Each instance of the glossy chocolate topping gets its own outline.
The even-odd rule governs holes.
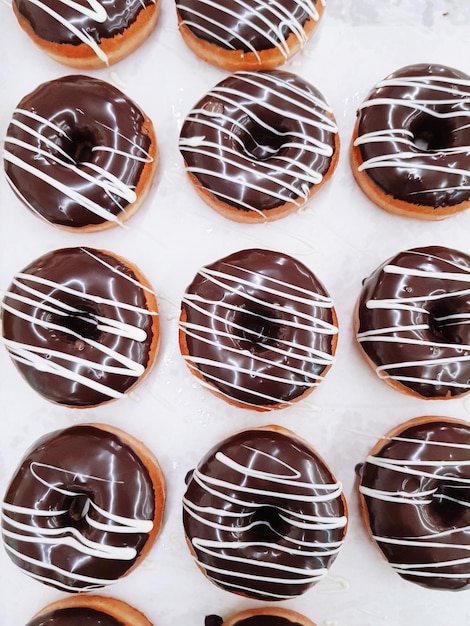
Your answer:
[[[103,40],[110,39],[120,35],[134,23],[141,12],[146,8],[155,4],[154,0],[115,0],[106,2],[95,0],[13,0],[15,11],[26,21],[37,37],[45,41],[60,44],[78,45],[85,44],[91,47],[98,56],[102,56],[98,48]]]
[[[245,619],[236,622],[233,626],[301,626],[296,622],[294,622],[284,617],[268,615],[264,614],[265,615],[259,614],[261,615],[254,615]]]
[[[223,80],[199,101],[188,115],[182,128],[179,145],[188,172],[216,201],[246,212],[255,212],[269,218],[269,211],[291,203],[300,208],[310,197],[314,189],[334,167],[333,157],[337,140],[337,129],[332,112],[321,93],[314,87],[299,77],[281,70],[257,72],[239,72]]]
[[[440,245],[402,251],[384,263],[364,281],[358,304],[358,341],[380,377],[407,392],[423,398],[440,399],[456,397],[470,391],[470,300],[470,255]]]
[[[341,486],[321,459],[303,442],[282,432],[268,429],[252,429],[231,436],[207,453],[190,476],[183,502],[183,518],[184,528],[198,564],[212,582],[226,590],[253,598],[272,601],[283,600],[300,595],[324,577],[339,551],[345,534],[347,521]]]
[[[396,435],[383,439],[381,448],[368,458],[361,471],[360,489],[366,505],[373,537],[386,558],[399,575],[407,580],[432,589],[462,590],[470,587],[470,569],[468,556],[470,538],[470,424],[463,422],[451,422],[439,417],[437,421],[405,426]]]
[[[68,228],[80,228],[106,224],[119,224],[126,219],[126,211],[131,210],[137,198],[136,192],[145,167],[154,162],[156,146],[151,144],[153,129],[140,108],[115,87],[99,79],[77,75],[73,75],[46,82],[21,100],[14,112],[6,135],[4,155],[5,172],[12,189],[29,209],[47,221]]]
[[[50,252],[34,261],[15,276],[2,301],[3,342],[18,369],[32,388],[48,400],[63,405],[79,407],[93,406],[124,396],[137,382],[153,362],[158,341],[158,319],[154,296],[148,287],[140,283],[135,271],[122,260],[109,253],[89,248],[67,248]]]
[[[182,304],[180,342],[189,367],[199,374],[210,388],[229,401],[234,401],[249,408],[268,409],[287,405],[317,387],[334,360],[338,329],[332,301],[323,285],[305,265],[285,254],[261,249],[250,249],[237,252],[201,269],[187,289]]]
[[[123,622],[113,617],[95,609],[72,607],[51,611],[33,619],[25,626],[124,626]]]
[[[90,425],[79,425],[43,436],[26,454],[6,491],[2,507],[2,537],[8,554],[15,564],[28,574],[40,581],[64,591],[75,592],[103,587],[124,576],[135,563],[147,542],[156,513],[155,493],[147,468],[130,446],[122,441],[119,436]]]
[[[458,205],[470,201],[470,77],[460,71],[440,65],[419,64],[405,67],[392,74],[376,85],[360,108],[355,145],[359,147],[363,163],[360,167],[384,194],[411,204],[435,208]]]
[[[180,19],[192,32],[196,37],[226,50],[241,50],[248,53],[275,48],[279,50],[288,58],[287,38],[292,35],[303,45],[308,38],[304,30],[305,24],[311,20],[318,21],[323,13],[324,0],[308,0],[301,2],[294,0],[284,0],[282,4],[271,0],[262,0],[258,2],[245,2],[237,0],[228,4],[220,0],[212,2],[205,0],[176,0],[176,6]]]

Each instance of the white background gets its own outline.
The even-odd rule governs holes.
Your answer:
[[[469,420],[470,399],[442,402],[411,399],[385,386],[361,359],[352,332],[352,312],[363,278],[388,257],[408,247],[435,244],[451,246],[469,252],[470,211],[434,224],[390,215],[372,205],[355,184],[349,168],[348,150],[356,109],[374,83],[401,66],[417,62],[445,63],[470,73],[470,8],[468,0],[329,0],[322,23],[304,52],[284,67],[317,85],[334,109],[343,143],[338,171],[305,210],[280,221],[263,225],[240,225],[228,221],[204,205],[186,181],[177,144],[181,122],[193,104],[227,73],[197,60],[180,39],[172,0],[164,0],[156,31],[140,50],[111,68],[89,73],[114,83],[138,102],[154,121],[161,154],[159,172],[149,199],[125,230],[118,228],[99,234],[82,235],[62,232],[42,222],[19,203],[0,174],[1,260],[0,289],[5,290],[14,274],[35,258],[52,249],[72,245],[86,245],[111,250],[137,263],[156,289],[161,309],[162,345],[155,369],[131,397],[93,410],[71,410],[55,406],[40,398],[20,377],[2,347],[0,351],[1,384],[0,491],[4,489],[25,450],[43,433],[84,421],[114,424],[141,438],[157,455],[167,479],[167,503],[162,534],[145,562],[135,572],[102,593],[116,596],[142,609],[156,626],[202,626],[206,613],[228,614],[260,603],[221,590],[206,580],[193,563],[182,535],[181,504],[185,475],[211,446],[240,428],[276,422],[293,430],[314,444],[343,484],[350,508],[350,525],[346,542],[327,579],[297,599],[281,604],[302,612],[320,626],[458,626],[470,623],[470,592],[432,592],[398,578],[367,538],[358,515],[354,469],[381,435],[402,421],[424,414],[448,415]],[[297,406],[281,412],[262,414],[232,407],[201,388],[182,362],[177,346],[177,321],[182,294],[198,268],[236,250],[256,246],[278,249],[300,258],[323,280],[335,302],[341,326],[336,363],[318,390]],[[0,5],[0,134],[3,138],[12,112],[18,101],[41,82],[74,72],[46,58],[20,30],[8,4]],[[21,626],[43,605],[64,595],[22,574],[0,549],[0,625]]]

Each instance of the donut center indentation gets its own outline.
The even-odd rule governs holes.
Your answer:
[[[257,346],[266,344],[278,338],[280,331],[280,323],[273,315],[273,311],[261,309],[255,310],[244,310],[238,314],[236,322],[239,328],[239,338],[250,346]]]
[[[53,333],[57,334],[61,339],[75,344],[80,351],[85,345],[84,340],[97,340],[101,332],[98,326],[98,322],[92,310],[83,307],[78,310],[63,315],[48,313],[45,316],[45,321],[51,325]]]
[[[288,131],[284,128],[270,123],[269,120],[258,121],[250,119],[240,128],[234,132],[240,137],[244,151],[252,160],[259,161],[265,161],[281,154],[286,143],[286,138]]]
[[[429,325],[433,335],[438,339],[451,344],[462,344],[462,338],[460,334],[460,324],[456,323],[454,315],[455,315],[456,311],[443,310],[439,308],[430,310],[429,315]]]
[[[286,523],[282,520],[280,512],[277,507],[270,505],[263,505],[255,510],[251,519],[252,524],[255,524],[254,531],[260,541],[261,540],[273,532],[279,535],[283,534],[282,529]]]
[[[93,149],[96,145],[96,139],[92,131],[86,128],[76,128],[67,132],[67,137],[63,142],[62,148],[74,162],[78,166],[86,162],[90,162],[92,158],[92,153]]]
[[[68,510],[68,515],[73,521],[78,522],[83,519],[86,515],[88,511],[90,504],[89,497],[85,494],[78,494],[73,498]]]
[[[433,513],[440,523],[443,528],[450,528],[453,526],[458,526],[461,521],[467,514],[469,503],[464,489],[456,487],[446,486],[445,484],[436,490],[433,496],[432,508]],[[468,502],[464,503],[465,499]]]
[[[453,131],[452,124],[449,120],[434,117],[430,115],[423,114],[418,117],[412,125],[410,129],[413,135],[413,140],[415,145],[420,151],[427,152],[436,152],[448,148],[452,145],[452,136]]]

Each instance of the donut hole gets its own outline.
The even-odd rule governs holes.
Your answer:
[[[269,343],[278,338],[280,334],[281,322],[274,318],[272,309],[265,309],[260,307],[257,309],[245,309],[237,313],[235,321],[237,327],[238,337],[245,349],[252,350],[261,346]]]
[[[96,138],[92,130],[88,128],[81,128],[77,127],[68,131],[66,137],[63,138],[61,147],[64,152],[66,152],[73,162],[78,166],[86,162],[91,162],[93,149],[96,146],[97,142]]]
[[[426,114],[422,114],[414,121],[410,128],[413,135],[413,140],[415,145],[420,151],[427,152],[434,152],[448,148],[452,145],[453,129],[452,121],[444,118],[438,118]]]
[[[243,120],[241,125],[236,127],[234,132],[239,138],[242,146],[242,150],[248,155],[250,159],[257,161],[265,161],[279,155],[283,152],[286,141],[286,137],[289,131],[284,127],[279,125],[279,120],[272,121],[271,124],[269,119],[264,118],[262,123],[258,121],[247,117]]]
[[[454,311],[443,310],[442,308],[434,308],[429,311],[429,326],[432,333],[436,339],[440,339],[454,344],[458,344],[462,343],[462,338],[459,333],[460,325],[453,322]]]
[[[75,343],[81,339],[77,339],[77,335],[82,338],[96,341],[99,337],[101,332],[98,327],[98,322],[93,311],[82,306],[79,310],[64,315],[46,314],[46,321],[59,328],[54,328],[54,332],[59,336],[61,340]]]
[[[275,506],[269,504],[265,504],[258,507],[253,514],[250,521],[254,525],[252,530],[254,538],[253,541],[261,541],[266,540],[273,534],[282,536],[285,532],[285,528],[286,522],[282,519],[280,510]]]
[[[69,506],[68,511],[68,516],[72,521],[77,523],[84,519],[89,509],[90,505],[90,500],[87,494],[77,494],[72,500]]]
[[[460,525],[461,522],[465,522],[465,518],[468,513],[468,507],[470,503],[465,504],[461,503],[466,499],[468,502],[468,496],[465,498],[464,490],[444,484],[438,487],[433,496],[431,508],[433,516],[439,521],[439,525],[443,528],[449,528]]]

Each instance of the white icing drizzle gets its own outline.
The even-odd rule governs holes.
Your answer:
[[[446,571],[450,567],[461,564],[470,564],[470,556],[466,556],[470,549],[470,543],[462,544],[454,541],[453,536],[457,534],[469,536],[470,526],[455,525],[443,531],[434,530],[430,524],[426,522],[425,508],[431,506],[438,501],[447,500],[465,507],[470,507],[470,475],[467,468],[459,474],[458,468],[466,468],[470,467],[470,460],[458,460],[455,456],[455,449],[468,450],[468,445],[441,441],[396,437],[388,437],[389,441],[403,441],[414,444],[420,455],[427,446],[442,447],[442,457],[434,461],[416,460],[411,453],[409,459],[389,458],[369,455],[365,463],[393,472],[403,474],[404,486],[408,475],[421,479],[422,484],[429,484],[432,478],[432,488],[421,491],[396,491],[379,489],[361,484],[358,489],[367,498],[384,501],[399,505],[408,505],[418,510],[422,508],[423,512],[419,513],[425,527],[429,529],[429,534],[413,536],[386,536],[372,535],[377,544],[386,544],[421,549],[423,554],[421,563],[389,563],[401,575],[431,578],[464,579],[470,577],[470,569],[458,573]],[[450,560],[436,560],[436,551],[441,549],[462,555]],[[439,493],[440,483],[445,483],[447,490],[462,490],[461,499]],[[443,468],[443,473],[433,472],[431,468]],[[428,549],[433,551],[426,560]]]
[[[453,106],[461,106],[463,99],[470,102],[470,80],[436,76],[423,75],[398,78],[389,78],[378,83],[374,89],[400,87],[414,88],[416,95],[423,87],[430,91],[435,91],[437,95],[436,99],[426,99],[417,97],[402,99],[387,97],[368,98],[360,107],[360,111],[375,106],[401,107],[410,109],[410,114],[419,111],[438,120],[462,117],[461,126],[466,127],[470,122],[470,108],[453,110]],[[355,147],[371,143],[384,143],[383,154],[367,159],[357,169],[361,171],[379,168],[402,168],[406,170],[426,170],[468,177],[468,170],[457,169],[451,158],[448,165],[434,163],[426,157],[426,153],[416,149],[412,134],[408,129],[392,127],[360,135],[354,141]],[[455,147],[438,149],[440,153],[449,155],[470,154],[470,144]],[[469,185],[452,187],[444,187],[449,190],[470,189]],[[399,151],[396,147],[397,143],[403,145],[403,150]],[[449,95],[449,99],[440,99],[441,94]],[[448,110],[439,111],[444,104]],[[424,189],[421,193],[429,193],[430,189]],[[461,86],[461,90],[455,88],[455,84]],[[441,192],[443,187],[438,187]]]
[[[460,382],[456,380],[451,380],[444,383],[440,380],[427,377],[410,376],[405,373],[407,369],[415,366],[440,364],[444,368],[454,363],[470,362],[470,345],[421,338],[421,331],[430,330],[430,323],[377,328],[357,333],[357,338],[360,343],[373,342],[382,342],[425,346],[429,346],[429,355],[426,360],[416,361],[400,361],[393,363],[386,363],[374,368],[380,377],[399,381],[420,382],[436,386],[442,385],[465,389],[469,387],[469,382]],[[366,304],[367,308],[374,309],[416,311],[428,314],[428,309],[421,307],[420,303],[444,300],[457,296],[461,297],[470,296],[470,284],[468,289],[433,293],[433,288],[427,289],[428,293],[424,294],[415,293],[409,297],[368,300]],[[421,270],[389,264],[383,268],[384,273],[413,277],[423,277],[431,280],[450,281],[457,281],[461,283],[470,283],[470,269],[462,265],[454,264],[456,272],[440,272],[429,270]],[[468,314],[463,313],[435,318],[442,322],[451,319],[451,324],[468,324]],[[437,354],[438,350],[446,347],[453,353],[445,357],[433,358],[433,354]],[[388,370],[397,370],[401,373],[390,374]],[[413,252],[418,255],[426,256],[425,253]]]
[[[177,0],[176,5],[178,11],[184,12],[187,17],[180,22],[186,26],[195,33],[219,42],[220,47],[230,50],[245,48],[260,61],[260,54],[250,39],[260,36],[264,38],[287,60],[291,54],[286,39],[293,34],[302,47],[308,40],[308,36],[301,21],[294,14],[289,12],[284,3],[279,0],[235,0],[230,4],[217,0],[199,0],[199,2],[185,2],[185,0]],[[318,21],[320,17],[316,0],[301,0],[297,3],[302,7],[308,20]],[[214,20],[210,14],[215,10],[228,16],[227,25],[221,20]],[[320,0],[321,7],[325,7],[325,0]],[[237,25],[232,28],[231,23]]]
[[[210,540],[197,537],[191,537],[192,546],[203,556],[196,559],[199,566],[217,582],[221,579],[223,586],[237,592],[255,592],[268,600],[281,600],[290,598],[293,594],[279,594],[263,590],[264,583],[278,583],[284,586],[313,584],[325,577],[329,571],[320,565],[315,569],[298,566],[290,566],[277,562],[243,556],[242,551],[251,548],[254,554],[274,552],[300,558],[331,557],[337,555],[344,541],[311,540],[313,532],[324,533],[323,538],[330,531],[345,529],[347,522],[346,516],[333,516],[325,517],[298,513],[290,509],[310,503],[326,503],[341,497],[342,487],[340,483],[315,484],[302,481],[300,473],[296,468],[261,450],[257,450],[243,446],[252,450],[253,457],[248,459],[246,465],[242,465],[221,452],[216,454],[217,461],[235,471],[238,476],[237,482],[228,482],[215,479],[196,468],[191,477],[217,506],[199,506],[185,496],[183,500],[184,512],[200,523],[216,530],[225,537],[232,535],[232,540]],[[249,521],[254,512],[272,500],[283,501],[286,505],[275,507],[280,520],[290,526],[303,529],[305,533],[302,541],[279,533],[266,521]],[[256,526],[264,526],[279,535],[277,541],[246,541],[242,537]],[[290,477],[272,472],[255,470],[251,467],[253,459],[257,454],[267,457],[273,469],[279,464],[290,471]],[[249,478],[259,479],[266,486],[259,488],[245,486]],[[247,512],[230,512],[233,504]],[[217,565],[209,565],[205,560],[205,556],[217,561]],[[220,523],[214,522],[213,517],[228,521]],[[238,522],[235,527],[230,518],[236,518]],[[268,490],[266,483],[273,486]],[[230,496],[227,492],[237,495]],[[297,494],[301,490],[305,493]]]
[[[5,345],[12,359],[40,371],[74,381],[114,399],[127,395],[96,380],[92,380],[80,374],[78,366],[86,366],[103,373],[113,373],[138,378],[143,375],[145,368],[142,364],[132,360],[116,350],[101,343],[51,319],[61,318],[65,321],[69,315],[78,316],[82,311],[61,301],[58,297],[61,293],[74,295],[85,303],[110,304],[114,309],[117,318],[107,318],[91,313],[87,317],[88,322],[96,324],[96,330],[112,334],[132,341],[143,342],[147,337],[146,332],[142,329],[123,322],[119,319],[120,311],[131,311],[144,315],[155,316],[159,313],[115,300],[111,300],[33,275],[20,272],[12,280],[12,285],[21,290],[23,295],[6,290],[2,305],[2,309],[24,321],[47,331],[57,331],[73,337],[84,345],[92,346],[100,354],[109,356],[103,363],[87,360],[73,354],[39,346],[28,345],[2,337],[0,341]],[[138,288],[148,290],[148,288],[112,267],[89,250],[82,248],[80,250],[92,257],[100,264],[126,278]],[[33,315],[22,311],[15,306],[16,302],[31,304],[32,310],[46,313],[44,315]]]
[[[217,304],[218,311],[229,310],[235,313],[243,313],[246,309],[221,300],[215,303],[196,294],[186,293],[182,301],[187,307],[195,309],[207,316],[207,324],[199,325],[188,322],[180,322],[180,328],[185,334],[213,346],[218,346],[217,337],[228,337],[232,339],[230,347],[226,345],[227,361],[216,361],[192,355],[184,356],[190,369],[196,370],[198,365],[207,365],[216,366],[218,370],[229,370],[240,373],[251,374],[256,370],[257,378],[278,382],[281,393],[285,386],[293,386],[293,375],[297,374],[303,385],[312,388],[318,386],[325,375],[302,370],[292,365],[292,360],[300,360],[326,367],[331,366],[335,359],[331,353],[319,350],[310,345],[299,345],[285,339],[267,339],[262,346],[280,356],[274,365],[281,373],[271,374],[269,367],[273,361],[255,353],[251,354],[251,365],[248,369],[240,366],[237,357],[246,354],[242,346],[236,347],[236,338],[244,333],[248,336],[252,333],[251,329],[214,312],[212,305]],[[285,313],[287,317],[281,321],[283,325],[306,329],[310,332],[332,336],[338,334],[338,328],[330,322],[298,310],[298,304],[314,305],[322,309],[333,309],[333,302],[330,297],[286,283],[273,277],[268,277],[253,271],[237,267],[237,276],[205,267],[200,269],[199,274],[209,281],[219,286],[225,291],[242,295],[248,306],[259,303],[267,313],[253,315],[269,323],[279,321],[275,312]],[[233,382],[218,378],[205,371],[203,385],[219,392],[217,383],[221,382],[239,390],[247,390],[236,383],[238,376],[233,376]],[[269,402],[281,402],[281,394],[277,398],[253,389],[249,389],[251,395]],[[283,307],[271,304],[273,295],[280,295],[287,301]],[[214,326],[213,321],[224,321],[225,332]],[[260,297],[248,294],[250,286],[255,286]],[[238,285],[248,286],[247,290],[239,291]],[[244,273],[247,278],[241,278],[240,273]],[[234,358],[229,358],[229,353],[233,354]],[[282,369],[287,374],[282,376]],[[272,318],[268,313],[272,310]]]
[[[53,188],[89,212],[117,225],[122,225],[122,221],[105,206],[98,204],[79,189],[87,190],[86,182],[103,189],[112,204],[118,206],[121,212],[125,211],[128,204],[134,204],[137,199],[135,189],[125,184],[121,180],[93,162],[85,162],[78,164],[56,143],[43,136],[43,128],[50,128],[61,137],[69,139],[64,131],[52,122],[33,112],[23,109],[16,109],[10,123],[12,128],[16,126],[31,135],[31,143],[19,140],[8,133],[5,140],[3,155],[4,160],[32,175]],[[138,153],[124,152],[116,149],[112,146],[97,145],[92,148],[92,153],[105,152],[123,156],[131,161],[149,163],[153,160],[151,156],[134,142],[120,134],[118,135],[127,141]],[[73,174],[77,182],[73,187],[62,183],[54,174],[54,168],[48,168],[48,173],[36,165],[34,159],[43,157],[57,166],[56,172],[66,170]],[[36,209],[27,201],[8,175],[7,180],[14,191],[33,212],[37,213]],[[34,154],[34,158],[22,159],[11,151],[11,147],[17,147]],[[121,207],[121,200],[126,204]],[[97,126],[101,122],[96,121]]]
[[[105,543],[102,536],[100,542],[87,539],[85,526],[84,532],[73,526],[61,524],[61,520],[68,515],[70,509],[52,508],[44,509],[19,506],[3,501],[2,506],[2,533],[9,541],[4,542],[5,548],[15,559],[16,564],[27,574],[43,582],[58,586],[67,591],[77,591],[77,586],[69,585],[47,575],[28,571],[28,565],[85,583],[85,587],[80,586],[80,590],[89,590],[111,584],[117,581],[84,575],[76,571],[69,571],[49,562],[34,558],[22,552],[19,546],[23,543],[37,544],[43,546],[65,546],[75,553],[82,553],[85,557],[109,560],[132,561],[137,557],[136,549],[124,545],[118,546]],[[153,521],[130,518],[117,515],[100,507],[88,495],[83,517],[88,526],[111,534],[132,534],[149,533],[153,527]],[[72,499],[82,497],[84,491],[59,487],[78,475],[77,471],[70,470],[32,461],[29,467],[31,476],[46,487],[48,491],[59,494],[57,500],[61,502],[61,495]],[[82,478],[112,485],[115,481],[104,477],[79,474]],[[50,519],[50,525],[43,521],[36,523],[35,517],[42,519]]]
[[[214,164],[210,169],[187,164],[187,171],[196,176],[209,174],[220,181],[219,190],[215,182],[209,192],[221,201],[234,201],[245,209],[262,214],[261,208],[227,195],[223,181],[235,182],[241,178],[245,188],[254,190],[267,197],[271,196],[287,203],[292,202],[300,207],[306,202],[312,187],[322,182],[323,175],[297,158],[300,152],[333,157],[333,137],[338,131],[336,123],[327,115],[333,112],[325,101],[274,74],[250,72],[236,72],[239,83],[236,89],[217,84],[207,95],[215,97],[221,106],[212,113],[205,108],[196,107],[187,115],[186,122],[193,122],[211,129],[215,129],[229,137],[232,148],[225,146],[221,152],[221,145],[208,140],[204,134],[195,137],[181,135],[179,145],[182,152],[188,154],[204,155],[214,160]],[[251,123],[264,128],[267,135],[285,136],[283,149],[294,149],[292,153],[277,154],[275,161],[265,160],[256,160],[256,177],[253,170],[254,158],[247,150],[242,138]],[[298,129],[287,133],[269,124],[270,114],[285,115],[287,110],[290,120],[296,123]],[[225,113],[223,103],[246,114],[243,125]],[[259,100],[243,89],[245,85],[263,89],[269,96]],[[320,130],[332,139],[329,144],[316,138]],[[275,94],[278,101],[277,105],[270,103],[269,94]]]

